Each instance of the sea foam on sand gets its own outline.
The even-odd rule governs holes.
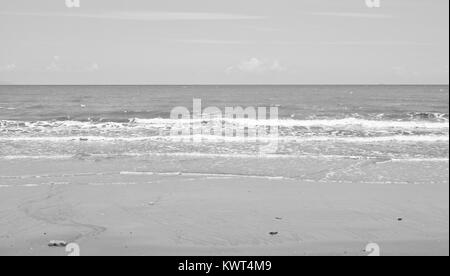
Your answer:
[[[0,161],[0,176],[11,176],[0,181],[9,187],[0,190],[0,210],[5,210],[0,219],[0,255],[65,255],[64,250],[47,247],[48,241],[54,239],[79,243],[83,255],[366,255],[364,250],[369,243],[378,243],[384,255],[448,255],[448,232],[449,202],[448,166],[424,163],[397,163],[389,164],[348,160],[325,165],[336,173],[319,175],[318,161],[309,160],[299,164],[307,176],[293,179],[270,177],[247,177],[243,175],[227,175],[196,173],[171,173],[170,159],[159,157],[152,163],[134,159],[101,161],[53,160],[20,160]],[[395,185],[396,179],[402,179],[400,173],[415,179],[426,171],[429,176],[424,183]],[[374,179],[387,169],[382,186],[366,180]],[[159,173],[148,173],[148,165],[160,163]],[[336,182],[351,169],[355,170],[346,181]],[[447,173],[447,181],[437,176]],[[215,159],[206,159],[210,164]],[[197,158],[185,162],[196,162]]]

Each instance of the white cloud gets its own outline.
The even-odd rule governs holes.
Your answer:
[[[250,58],[252,59],[245,60],[239,63],[238,65],[229,67],[225,71],[230,74],[235,72],[250,73],[255,73],[278,72],[282,72],[288,70],[277,60]]]
[[[436,45],[436,43],[430,42],[408,41],[313,41],[309,42],[301,41],[268,41],[234,40],[225,40],[203,39],[193,39],[189,40],[178,40],[177,42],[188,44],[211,45],[270,45],[293,46],[358,46],[429,46]]]
[[[100,70],[100,67],[98,63],[93,63],[85,69],[87,70],[85,71],[91,72],[95,72]]]
[[[266,18],[261,16],[219,13],[203,13],[181,12],[118,12],[110,11],[112,12],[90,13],[52,13],[44,12],[46,13],[28,12],[0,12],[0,15],[15,16],[25,16],[48,17],[67,17],[78,18],[99,19],[122,20],[145,21],[202,21],[225,20],[258,20]]]
[[[62,70],[60,63],[60,57],[58,56],[54,56],[52,62],[47,66],[45,67],[46,71],[53,72],[58,72]]]
[[[256,44],[256,42],[247,41],[237,40],[221,40],[201,39],[192,39],[190,40],[181,40],[178,42],[189,44],[193,44],[220,45],[243,45]]]
[[[9,64],[2,66],[0,66],[0,72],[12,72],[17,70],[17,65],[13,63],[14,64]]]
[[[309,13],[312,15],[319,16],[343,17],[350,18],[357,18],[376,19],[380,19],[393,18],[393,16],[392,15],[373,13],[359,13],[339,12],[313,12]]]
[[[392,68],[393,73],[397,76],[402,78],[419,77],[421,74],[419,72],[415,71],[413,71],[403,66],[396,66]]]

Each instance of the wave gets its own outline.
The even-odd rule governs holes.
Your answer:
[[[264,136],[251,138],[247,137],[234,137],[207,135],[193,135],[191,136],[159,136],[137,137],[113,137],[91,136],[49,137],[32,137],[26,136],[4,137],[0,137],[0,141],[15,141],[56,142],[77,142],[81,143],[96,142],[127,142],[158,141],[181,142],[190,143],[195,141],[216,142],[272,142],[276,141],[281,142],[295,142],[299,143],[310,142],[331,142],[354,143],[399,142],[421,142],[426,143],[445,142],[449,142],[449,135],[427,135],[405,136],[398,135],[394,136],[366,137],[342,137],[320,136],[311,137],[279,136]]]
[[[409,117],[409,119],[414,120],[434,120],[448,122],[449,120],[449,114],[447,113],[427,112],[411,112],[413,113],[408,113]]]
[[[439,163],[444,162],[448,162],[450,161],[449,158],[407,158],[403,159],[392,159],[391,162],[401,163],[408,162],[412,163],[423,162]]]
[[[201,119],[193,120],[183,120],[163,119],[159,118],[155,119],[141,119],[135,118],[130,121],[140,125],[161,125],[165,126],[170,125],[178,125],[198,123],[202,124],[213,123],[224,123],[249,126],[268,126],[291,127],[303,127],[307,128],[318,127],[360,127],[370,129],[385,129],[390,128],[413,129],[449,129],[449,122],[413,121],[382,121],[361,119],[357,118],[337,119],[311,120],[294,120],[290,119],[270,120],[242,119],[221,119],[205,120]]]
[[[297,127],[311,128],[316,127],[341,128],[355,128],[378,129],[424,129],[449,129],[449,122],[423,121],[398,121],[376,120],[369,120],[357,118],[335,119],[299,120],[291,119],[268,120],[246,119],[236,119],[218,118],[205,120],[203,119],[190,120],[157,118],[149,119],[132,118],[109,122],[61,120],[51,121],[20,121],[0,120],[0,126],[2,129],[15,128],[49,128],[58,129],[56,128],[79,129],[97,128],[104,129],[160,127],[166,127],[195,124],[205,125],[210,123],[215,124],[227,124],[252,127],[253,126],[262,126]]]
[[[423,144],[434,146],[435,143],[449,143],[449,124],[441,122],[417,121],[403,121],[367,120],[358,118],[311,120],[301,120],[289,119],[277,120],[225,119],[199,120],[193,121],[201,125],[212,123],[217,124],[225,123],[222,127],[230,129],[239,129],[255,127],[259,135],[254,137],[255,132],[247,132],[248,136],[211,135],[203,130],[203,134],[182,136],[171,135],[171,130],[186,127],[190,131],[194,128],[191,124],[192,120],[176,120],[159,118],[149,119],[134,118],[124,122],[61,121],[14,121],[6,120],[0,121],[0,143],[11,143],[13,147],[17,149],[17,143],[24,143],[29,142],[38,147],[46,146],[51,143],[58,144],[64,143],[71,146],[94,145],[104,144],[108,146],[113,145],[137,145],[142,144],[160,147],[170,145],[187,145],[191,143],[217,144],[221,143],[230,147],[267,144],[273,145],[277,143],[293,147],[297,144],[303,144],[307,143],[316,145],[331,144],[378,144],[389,145],[389,143],[402,144]],[[259,127],[264,126],[279,126],[279,133],[268,133]],[[144,145],[140,145],[139,150],[143,149]],[[19,144],[19,150],[24,147]]]
[[[391,162],[398,163],[410,163],[425,162],[436,163],[449,162],[449,158],[426,157],[414,158],[405,157],[403,158],[379,157],[344,155],[327,155],[303,154],[299,155],[295,154],[272,154],[266,153],[250,154],[228,153],[211,153],[189,152],[163,153],[158,153],[133,153],[111,154],[91,154],[86,157],[95,158],[103,158],[107,159],[114,158],[162,158],[160,157],[168,158],[217,159],[217,158],[234,159],[288,159],[292,160],[305,159],[332,160],[351,160],[366,161],[371,160],[377,163],[387,163]],[[0,160],[21,160],[25,159],[32,160],[62,160],[77,159],[78,155],[60,155],[54,154],[52,155],[14,155],[0,156]]]
[[[256,179],[277,180],[283,180],[288,179],[295,180],[295,178],[291,178],[282,176],[274,176],[256,175],[240,174],[218,173],[206,173],[184,172],[149,172],[127,171],[122,171],[119,175],[144,176],[178,176],[201,177],[216,177],[225,178],[229,177],[234,178],[252,178]]]

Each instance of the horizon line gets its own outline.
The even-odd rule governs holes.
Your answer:
[[[157,84],[29,84],[7,83],[0,83],[0,86],[450,86],[449,82],[444,84],[438,83],[410,84],[403,83],[390,83],[368,84],[356,84],[358,83],[350,84],[351,83],[345,84],[346,83],[336,84],[331,83],[327,84],[298,84],[293,83],[279,84],[274,83],[272,84],[222,84],[218,83],[204,84],[163,84],[165,83]]]

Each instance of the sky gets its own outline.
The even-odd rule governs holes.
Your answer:
[[[380,7],[369,7],[365,0],[102,0],[80,0],[80,7],[68,7],[65,0],[0,0],[0,84],[449,84],[449,0],[380,0]]]

